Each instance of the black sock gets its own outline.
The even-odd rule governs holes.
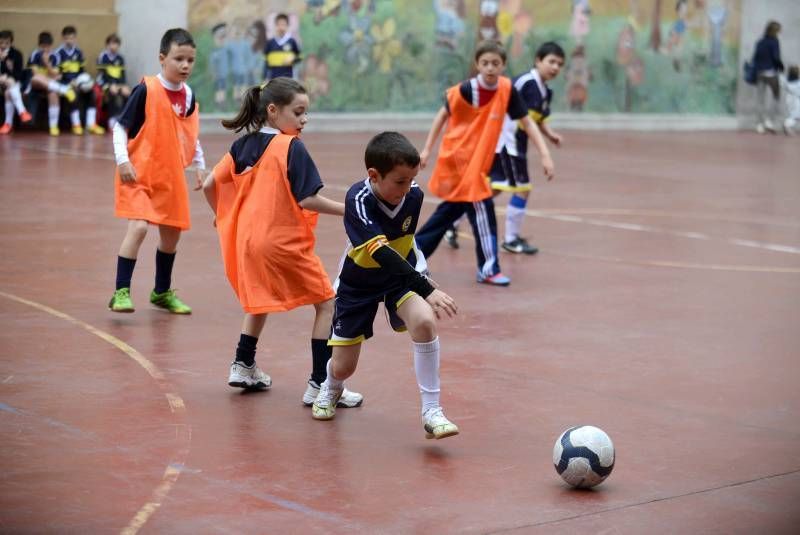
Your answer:
[[[311,341],[313,365],[312,370],[311,379],[319,385],[321,385],[327,377],[326,365],[332,354],[332,347],[328,345],[327,340],[323,339],[316,339],[312,338]]]
[[[116,289],[118,290],[122,288],[130,288],[131,284],[132,276],[136,262],[136,259],[131,259],[120,256],[118,257],[116,280]]]
[[[255,362],[256,346],[258,338],[242,333],[240,336],[240,340],[236,352],[236,361],[241,363],[248,367],[252,366]]]
[[[155,286],[154,291],[157,293],[163,293],[170,289],[171,285],[171,276],[176,253],[166,253],[157,249],[156,258],[156,267]]]

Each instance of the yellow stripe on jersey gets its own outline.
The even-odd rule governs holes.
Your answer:
[[[64,73],[75,74],[80,72],[83,64],[82,62],[74,60],[66,60],[59,64],[59,68],[63,74]]]
[[[290,66],[295,60],[296,56],[294,52],[290,51],[272,51],[265,55],[266,62],[269,67],[273,67]]]
[[[355,264],[362,268],[371,269],[379,268],[380,266],[372,257],[372,253],[380,247],[387,244],[405,259],[413,248],[414,239],[412,234],[408,234],[391,241],[387,240],[386,236],[382,235],[377,236],[353,249],[348,253],[348,257],[352,259]]]
[[[96,67],[100,70],[105,70],[106,74],[111,78],[117,79],[121,78],[124,70],[124,65],[113,65],[107,64],[109,65],[99,65]]]
[[[49,70],[47,67],[36,65],[32,65],[31,68],[34,74],[49,75]]]

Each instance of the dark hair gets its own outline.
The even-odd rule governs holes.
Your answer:
[[[113,42],[118,43],[116,44],[121,44],[121,38],[115,33],[111,33],[111,34],[107,36],[105,43],[107,45]]]
[[[764,36],[767,37],[776,37],[779,32],[780,32],[781,28],[781,24],[775,20],[768,22],[768,23],[765,29]]]
[[[800,76],[800,68],[796,65],[791,65],[788,69],[787,77],[788,81],[792,82],[797,81]]]
[[[37,42],[39,46],[44,45],[53,45],[53,38],[51,32],[44,31],[39,34]]]
[[[420,157],[418,151],[405,136],[397,132],[388,131],[378,134],[371,139],[366,148],[365,155],[365,164],[367,169],[374,168],[383,177],[398,165],[405,165],[413,168],[420,164]]]
[[[62,37],[64,37],[70,35],[77,35],[77,31],[75,27],[71,25],[68,25],[63,28],[61,33]]]
[[[485,40],[480,42],[479,42],[476,48],[474,56],[474,61],[477,62],[481,56],[487,53],[494,53],[500,56],[504,64],[506,62],[507,58],[506,50],[500,42],[492,40]]]
[[[266,27],[263,21],[259,20],[256,20],[251,24],[250,29],[255,31],[255,36],[254,41],[252,45],[252,51],[260,54],[263,53],[264,48],[267,41],[266,36]]]
[[[159,53],[166,56],[171,48],[172,44],[179,46],[188,45],[195,49],[196,46],[192,36],[187,30],[180,28],[173,28],[166,31],[161,39]]]
[[[275,20],[276,24],[279,20],[284,20],[288,25],[289,21],[289,18],[287,14],[283,13],[279,13],[275,16]]]
[[[244,129],[248,132],[257,130],[267,123],[267,105],[272,104],[279,106],[285,106],[291,103],[297,94],[306,94],[306,89],[294,79],[286,77],[277,77],[272,79],[264,86],[253,86],[246,91],[241,108],[235,118],[221,121],[222,127],[239,132]]]
[[[558,43],[551,41],[549,41],[542,44],[537,50],[535,54],[535,59],[540,60],[544,59],[547,55],[553,55],[563,59],[565,58],[565,53],[562,47]]]
[[[1,31],[0,32],[0,39],[8,39],[12,41],[13,43],[14,37],[13,32],[10,30],[3,30]]]

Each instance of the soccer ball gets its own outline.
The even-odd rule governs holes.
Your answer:
[[[587,425],[572,427],[563,432],[556,441],[553,450],[553,463],[558,474],[569,484],[578,488],[589,488],[599,484],[606,479],[613,469],[615,460],[615,453],[613,443],[607,434],[599,428]]]
[[[89,93],[93,90],[95,82],[94,81],[89,73],[81,73],[76,77],[75,81],[75,85],[81,93]]]

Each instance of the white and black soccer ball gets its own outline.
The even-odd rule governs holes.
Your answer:
[[[602,430],[593,426],[587,425],[572,427],[563,432],[556,441],[553,450],[553,463],[558,474],[569,484],[578,488],[589,488],[599,484],[606,479],[613,469],[615,460],[615,452],[613,444],[609,436]]]
[[[85,93],[89,93],[93,90],[95,82],[89,73],[84,72],[78,75],[75,80],[75,85],[80,92]]]

